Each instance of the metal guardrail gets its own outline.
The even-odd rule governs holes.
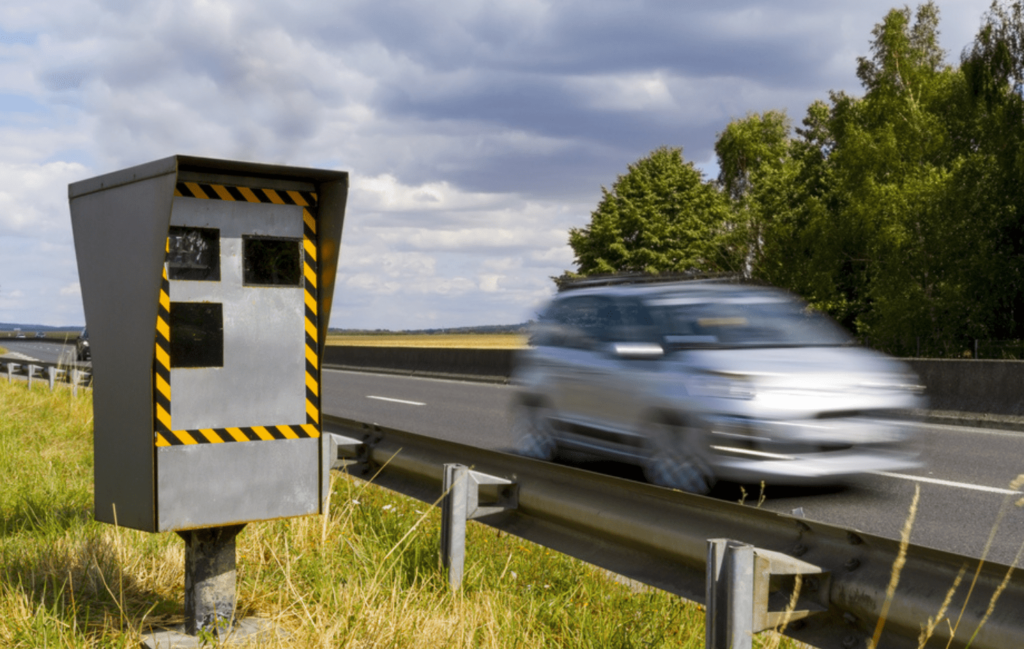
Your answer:
[[[40,361],[12,360],[0,359],[0,376],[6,376],[9,383],[13,381],[14,377],[26,377],[29,388],[34,380],[47,381],[52,392],[56,383],[68,383],[77,397],[78,386],[87,387],[91,385],[92,373],[72,364]]]
[[[761,576],[750,585],[756,618],[780,621],[791,598],[794,611],[782,633],[822,649],[852,649],[871,646],[890,648],[918,647],[924,629],[931,628],[931,640],[922,646],[1002,649],[1024,645],[1024,575],[1010,567],[888,539],[835,526],[530,459],[326,415],[323,420],[328,457],[351,474],[431,504],[450,489],[455,470],[444,465],[461,464],[491,479],[474,481],[470,507],[458,503],[454,512],[485,508],[479,522],[696,602],[711,604],[736,582],[734,568],[721,569],[720,562],[733,563],[722,551],[754,546],[749,565]],[[777,575],[771,562],[803,566]],[[449,522],[445,548],[458,548]],[[871,645],[881,617],[885,620],[879,641]],[[888,594],[898,562],[898,585]],[[730,582],[723,584],[716,575],[719,570]]]

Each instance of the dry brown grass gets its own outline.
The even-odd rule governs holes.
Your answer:
[[[526,336],[519,334],[382,334],[378,335],[370,334],[359,335],[355,334],[329,334],[327,341],[327,345],[352,346],[442,348],[489,349],[518,349],[526,346]]]

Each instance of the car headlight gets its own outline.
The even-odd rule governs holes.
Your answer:
[[[925,393],[925,386],[921,385],[915,375],[906,375],[904,376],[898,376],[880,377],[873,380],[861,381],[857,386],[860,390],[870,392],[908,392],[919,395]]]
[[[708,375],[695,380],[693,387],[693,393],[698,396],[714,398],[752,400],[757,394],[754,383],[749,378],[742,375]]]

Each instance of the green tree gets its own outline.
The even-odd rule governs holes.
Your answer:
[[[847,324],[864,336],[899,341],[924,332],[926,336],[950,321],[942,317],[947,295],[935,280],[945,262],[937,217],[943,213],[940,204],[949,179],[948,167],[953,157],[947,108],[958,83],[958,72],[942,65],[944,53],[938,46],[938,8],[931,2],[920,5],[913,14],[909,8],[891,10],[874,29],[871,56],[858,59],[857,73],[866,92],[859,100],[842,93],[833,93],[830,126],[836,144],[831,154],[836,192],[842,197],[833,203],[834,212],[822,250],[834,256],[834,304],[841,305]]]
[[[1024,99],[1024,8],[1019,0],[1007,4],[993,3],[973,44],[962,53],[961,66],[966,82],[969,106],[960,135],[965,160],[957,176],[958,189],[953,207],[977,222],[985,223],[985,250],[988,260],[979,274],[979,282],[987,285],[979,290],[991,312],[986,319],[992,338],[1024,338],[1024,247]]]
[[[857,72],[866,93],[862,98],[832,92],[828,102],[814,102],[794,138],[780,129],[757,128],[757,119],[735,121],[720,136],[717,144],[724,186],[741,188],[731,192],[752,225],[752,274],[796,291],[861,335],[896,340],[939,329],[962,329],[969,318],[961,309],[966,273],[958,273],[952,266],[978,257],[967,249],[973,234],[963,232],[963,223],[952,223],[946,203],[951,196],[957,157],[955,138],[963,89],[962,74],[943,64],[943,52],[938,46],[938,8],[929,1],[912,13],[908,8],[890,11],[874,29],[871,55],[858,60]],[[771,155],[745,156],[758,162],[745,168],[735,162],[739,150],[771,151]],[[735,133],[761,135],[755,146],[737,147]],[[961,234],[955,239],[946,236],[954,230]]]
[[[767,228],[771,228],[778,214],[768,204],[771,200],[765,195],[767,190],[780,188],[779,183],[789,170],[790,122],[784,111],[768,111],[761,114],[748,114],[746,118],[730,122],[718,136],[715,146],[720,168],[718,182],[734,203],[736,227],[736,240],[744,254],[744,273],[749,276],[762,261]]]
[[[626,174],[619,176],[610,190],[602,187],[602,199],[593,212],[589,226],[570,229],[569,242],[575,254],[578,275],[630,272],[651,273],[697,271],[734,271],[739,269],[739,258],[731,247],[730,201],[713,183],[705,182],[700,171],[683,159],[682,149],[662,147],[630,165]]]

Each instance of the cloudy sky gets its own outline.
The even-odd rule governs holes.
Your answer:
[[[833,89],[860,95],[854,59],[869,53],[870,30],[895,4],[889,1],[731,0],[715,3],[684,0],[471,0],[425,1],[119,0],[0,0],[0,322],[76,325],[84,322],[67,201],[67,183],[175,154],[184,154],[350,171],[352,180],[331,327],[408,329],[514,323],[531,318],[537,304],[554,291],[550,277],[573,267],[566,230],[587,224],[601,193],[628,164],[661,145],[676,146],[711,177],[717,173],[712,142],[732,117],[782,107],[798,122],[809,103]],[[940,1],[942,42],[952,63],[972,39],[990,0]]]

